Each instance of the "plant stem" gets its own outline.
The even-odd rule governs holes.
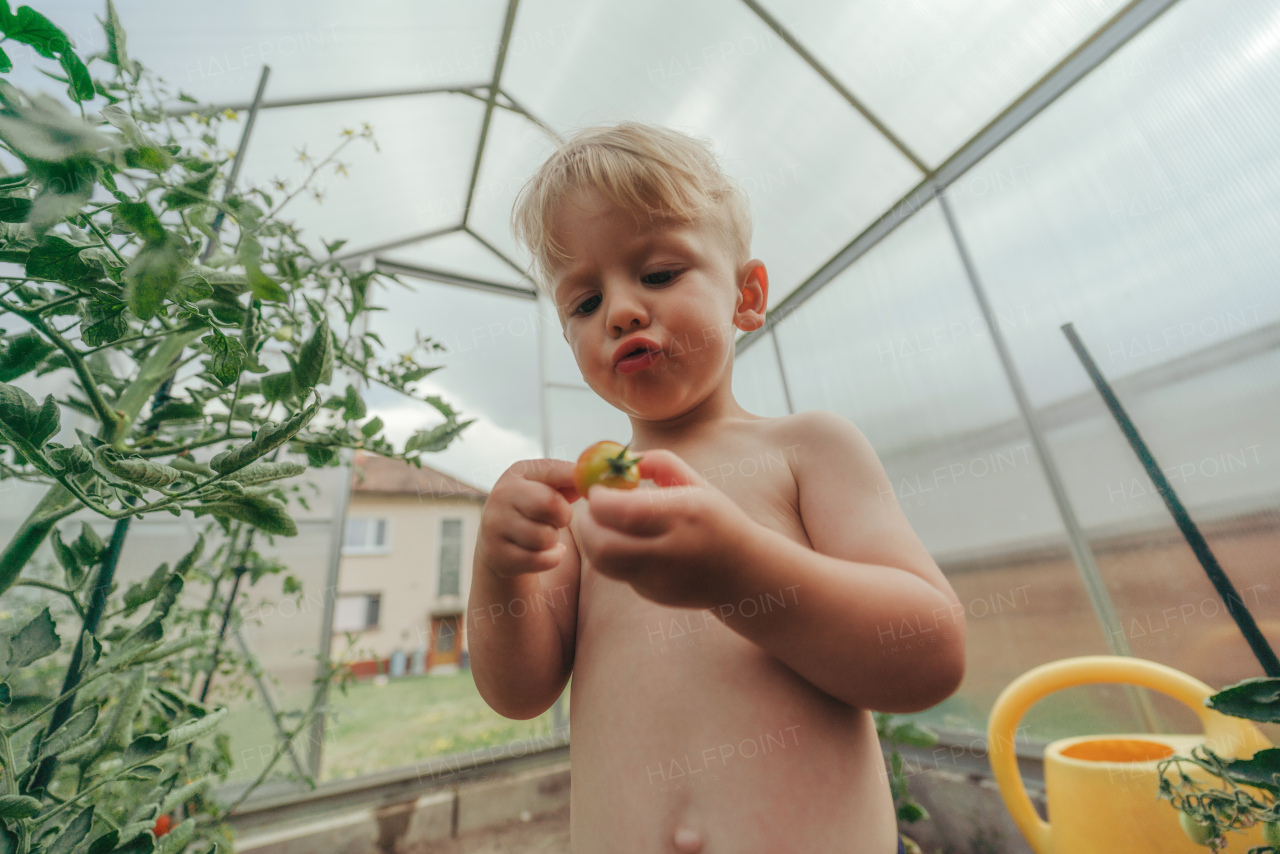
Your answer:
[[[78,599],[72,590],[56,585],[36,580],[27,579],[29,580],[18,580],[14,586],[27,586],[41,588],[62,594],[69,598],[77,613],[83,621],[86,615]]]
[[[105,349],[113,349],[125,344],[143,340],[164,338],[168,333],[151,334],[143,333],[138,335],[120,339],[86,350],[82,351],[82,355],[87,356]]]
[[[201,704],[206,701],[217,666],[222,646],[229,623],[240,583],[248,568],[241,562],[235,567],[232,587],[228,596],[224,610],[219,634],[212,653],[212,658],[199,698]],[[246,540],[244,548],[246,554],[252,547],[252,539],[255,532],[252,528]]]
[[[78,350],[59,334],[36,312],[24,311],[19,314],[45,335],[54,345],[66,355],[84,390],[95,413],[102,425],[108,441],[113,439],[120,425],[121,420],[117,412],[111,408],[103,397],[85,363],[83,356]]]
[[[136,420],[142,408],[166,379],[173,373],[184,349],[206,331],[202,328],[192,330],[182,330],[172,333],[160,343],[140,367],[138,375],[120,395],[116,403],[126,429]]]
[[[175,455],[188,451],[232,440],[249,440],[253,436],[246,434],[238,434],[232,435],[228,434],[209,439],[196,441],[185,445],[179,445],[160,448],[130,449],[131,454],[144,458],[153,458],[162,456]]]
[[[59,483],[51,487],[24,521],[0,555],[0,593],[6,591],[16,583],[25,565],[58,521],[78,509],[80,505],[73,494]]]
[[[16,775],[16,763],[14,751],[8,734],[0,730],[0,759],[4,765],[3,777],[6,795],[17,795],[18,791]],[[29,827],[26,821],[17,821],[19,840],[18,852],[26,852],[29,848]]]
[[[82,298],[82,294],[72,294],[40,305],[36,312],[43,314],[55,308],[78,300]]]
[[[69,663],[61,693],[68,696],[55,708],[49,724],[41,735],[32,741],[32,762],[38,759],[40,749],[48,736],[69,719],[75,702],[75,692],[81,681],[82,665],[89,636],[96,633],[111,590],[117,565],[131,519],[127,517],[117,522],[97,576],[78,642]],[[50,756],[43,759],[28,784],[28,791],[39,792],[46,789],[53,776],[58,761],[56,756]]]
[[[124,267],[128,267],[128,263],[119,253],[115,247],[93,222],[89,215],[82,213],[81,218],[120,262]]]
[[[69,695],[65,694],[51,700],[38,710],[12,726],[1,729],[11,736],[17,733],[53,709]],[[77,691],[82,689],[115,671],[111,670],[102,670],[83,680],[73,691]]]

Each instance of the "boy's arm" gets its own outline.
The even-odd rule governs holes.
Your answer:
[[[801,517],[813,550],[759,524],[745,533],[740,569],[731,585],[730,602],[787,590],[786,605],[746,617],[740,607],[720,616],[726,624],[778,658],[816,686],[852,706],[887,712],[914,712],[933,706],[955,692],[964,674],[964,611],[951,587],[905,518],[882,466],[866,438],[849,421],[833,413],[816,411],[796,415],[787,444],[799,445],[794,471],[798,485]]]
[[[468,607],[467,634],[472,673],[477,689],[488,705],[504,717],[523,720],[534,718],[546,711],[561,694],[571,674],[575,649],[580,570],[580,554],[567,525],[558,527],[555,540],[563,545],[563,554],[554,567],[512,574],[511,554],[521,554],[490,519],[482,519],[482,535],[475,552]],[[527,514],[535,501],[542,497],[550,509],[554,500],[524,485],[524,494],[516,499]],[[508,508],[486,505],[497,514]],[[496,485],[493,496],[503,501]],[[548,521],[557,513],[548,508]],[[562,512],[568,504],[554,508]]]

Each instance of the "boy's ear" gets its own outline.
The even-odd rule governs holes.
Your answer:
[[[743,331],[750,332],[763,326],[768,298],[768,275],[764,263],[756,259],[752,259],[742,266],[739,271],[737,303],[733,320],[736,327]]]

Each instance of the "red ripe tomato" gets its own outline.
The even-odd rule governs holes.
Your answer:
[[[171,828],[171,816],[168,814],[162,814],[156,820],[153,830],[153,835],[158,839],[167,834]]]
[[[630,454],[627,447],[611,441],[601,441],[592,445],[581,454],[573,469],[574,484],[579,494],[585,497],[591,485],[598,483],[606,487],[632,489],[638,486],[640,478],[636,465],[642,458]]]

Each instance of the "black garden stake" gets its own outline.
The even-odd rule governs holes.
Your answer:
[[[1061,328],[1163,500],[1185,538],[1268,677],[1280,677],[1280,662],[1232,583],[1219,564],[1198,528],[1189,515],[1108,383],[1097,367],[1071,323],[1066,323]]]

